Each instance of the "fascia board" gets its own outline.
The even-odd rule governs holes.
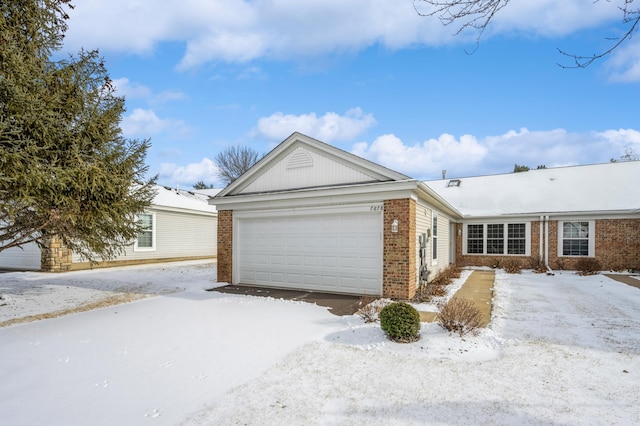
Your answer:
[[[214,211],[200,210],[174,207],[158,205],[154,205],[152,204],[149,208],[149,210],[165,211],[178,213],[191,214],[201,215],[206,216],[217,217],[217,211],[213,210]]]
[[[410,180],[400,182],[396,181],[326,188],[303,189],[299,190],[247,195],[236,195],[214,200],[217,210],[225,210],[271,208],[277,206],[305,206],[317,204],[382,201],[388,199],[413,198],[418,181]]]
[[[617,210],[605,211],[601,210],[599,211],[586,211],[552,212],[534,212],[514,214],[488,215],[464,215],[462,221],[466,222],[471,220],[476,221],[499,220],[510,219],[539,220],[540,216],[548,216],[550,221],[560,218],[565,219],[569,218],[582,219],[586,218],[597,219],[636,219],[640,218],[640,213],[636,210]]]

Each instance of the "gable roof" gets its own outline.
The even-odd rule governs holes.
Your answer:
[[[532,170],[525,172],[454,179],[432,180],[425,183],[466,217],[488,217],[492,216],[561,213],[593,213],[597,212],[620,213],[640,213],[640,161],[632,161],[579,166]],[[451,180],[459,180],[459,186],[449,184]]]
[[[361,184],[368,183],[412,180],[409,177],[317,140],[297,132],[294,132],[245,173],[221,191],[216,197],[299,190],[309,188],[314,188]]]

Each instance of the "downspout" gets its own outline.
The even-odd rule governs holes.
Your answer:
[[[543,252],[544,241],[543,236],[543,230],[544,216],[540,216],[539,237],[539,256],[540,262],[542,262],[544,253]]]
[[[554,271],[550,268],[548,260],[549,256],[549,227],[548,223],[549,221],[549,216],[545,216],[544,218],[545,228],[545,264],[547,271],[547,275],[554,275]]]

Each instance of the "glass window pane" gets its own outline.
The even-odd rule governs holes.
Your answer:
[[[487,254],[504,254],[504,224],[487,224]]]
[[[142,214],[138,216],[139,224],[145,229],[138,234],[137,243],[138,248],[153,248],[153,216],[150,214]]]
[[[437,240],[438,242],[437,233],[437,216],[434,216],[432,226],[433,230],[432,239],[432,256],[433,260],[437,260],[438,254],[438,247]]]
[[[588,240],[584,239],[563,239],[563,255],[570,256],[588,256]]]
[[[484,254],[484,238],[483,225],[467,225],[467,253],[472,254]]]
[[[589,238],[589,222],[564,222],[563,225],[563,238]]]
[[[507,229],[508,240],[507,245],[507,254],[526,254],[526,224],[508,224]]]

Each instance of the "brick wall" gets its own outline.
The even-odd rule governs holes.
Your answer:
[[[416,204],[414,200],[408,199],[386,200],[384,204],[383,233],[383,296],[391,298],[408,299],[414,296],[416,291]],[[398,219],[398,233],[392,233],[391,229],[394,219]]]
[[[220,282],[232,283],[232,250],[233,246],[232,242],[233,234],[233,210],[222,210],[218,212],[217,233],[217,281]]]
[[[605,269],[619,270],[626,269],[640,269],[640,219],[630,220],[621,220],[597,220],[595,224],[596,242],[595,249],[596,257]]]
[[[65,272],[71,270],[72,260],[72,251],[64,246],[61,240],[58,236],[54,235],[43,238],[41,250],[41,270],[45,272]]]
[[[603,270],[613,270],[640,269],[640,219],[600,219],[595,221],[595,257],[600,263]],[[456,224],[456,265],[461,266],[488,266],[493,267],[508,258],[511,259],[516,258],[520,260],[523,268],[531,268],[540,256],[540,221],[532,221],[531,226],[531,257],[522,256],[470,255],[462,255],[463,244],[462,233],[462,224]],[[552,220],[548,222],[549,241],[548,254],[549,266],[553,269],[576,270],[576,263],[581,257],[558,257],[558,220]],[[544,252],[540,260],[544,261]],[[545,233],[543,228],[543,239]]]

